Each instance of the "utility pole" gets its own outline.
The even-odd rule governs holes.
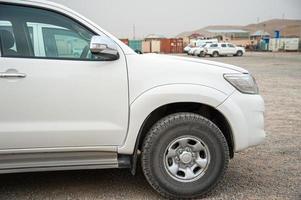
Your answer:
[[[136,38],[136,28],[134,23],[133,25],[133,40],[137,39]]]
[[[282,16],[282,24],[283,22],[282,27],[286,26],[283,24],[285,24],[284,19],[285,21],[285,13],[283,13]],[[285,29],[282,30],[282,35],[285,35],[284,31]]]

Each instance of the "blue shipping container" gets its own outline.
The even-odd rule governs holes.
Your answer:
[[[142,51],[142,40],[129,40],[129,48],[130,46],[133,50],[137,50]]]

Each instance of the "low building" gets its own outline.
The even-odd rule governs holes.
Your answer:
[[[261,30],[259,30],[250,35],[250,39],[253,40],[257,40],[257,41],[262,39],[263,38],[270,38],[270,34],[268,32]]]
[[[250,35],[250,32],[245,30],[235,29],[207,29],[208,32],[214,34],[214,37],[222,37],[219,39],[223,40],[227,40],[225,39],[232,40],[236,40],[249,39]]]

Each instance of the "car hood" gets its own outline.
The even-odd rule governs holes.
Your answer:
[[[146,91],[152,88],[172,84],[195,84],[213,88],[229,96],[235,89],[224,79],[223,75],[226,73],[247,73],[249,72],[239,67],[227,64],[200,59],[195,59],[183,57],[154,54],[143,54],[141,55],[127,55],[127,58],[129,77],[130,99],[132,100]]]
[[[216,67],[228,69],[233,70],[235,72],[244,73],[248,73],[248,71],[240,67],[239,67],[229,64],[218,62],[202,59],[198,59],[185,57],[175,56],[165,56],[179,61],[180,61],[196,63],[202,64],[209,65],[212,67]]]

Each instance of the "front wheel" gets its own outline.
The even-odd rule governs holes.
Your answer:
[[[143,171],[146,178],[153,188],[165,197],[173,199],[189,199],[203,196],[209,193],[217,184],[223,176],[227,168],[229,159],[229,152],[226,140],[217,126],[207,119],[199,115],[190,113],[177,113],[165,117],[154,125],[145,138],[142,149],[142,158],[141,162]]]
[[[218,57],[219,55],[220,54],[216,51],[215,50],[212,54],[213,57]]]
[[[205,57],[205,53],[202,51],[201,51],[198,56],[201,57]]]
[[[236,56],[242,56],[243,54],[243,52],[242,51],[238,51],[236,54]]]

